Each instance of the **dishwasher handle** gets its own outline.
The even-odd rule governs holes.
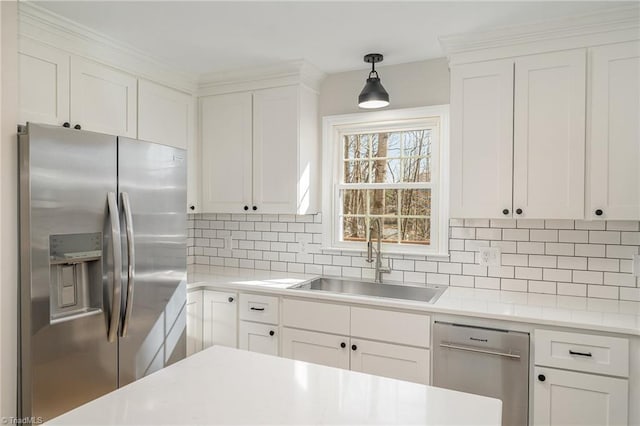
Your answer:
[[[520,355],[508,353],[494,351],[464,346],[447,344],[448,343],[440,343],[440,347],[455,350],[459,350],[484,354],[500,356],[518,360],[522,357]]]

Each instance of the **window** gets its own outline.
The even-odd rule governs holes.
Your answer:
[[[325,248],[363,250],[368,239],[372,220],[379,220],[382,226],[383,250],[394,253],[439,254],[446,252],[446,244],[442,246],[439,236],[447,234],[438,228],[446,218],[442,214],[442,149],[448,117],[447,106],[326,117],[324,123],[324,169],[326,178],[324,190]]]

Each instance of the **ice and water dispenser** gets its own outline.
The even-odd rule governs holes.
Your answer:
[[[80,315],[82,316],[101,311],[102,301],[101,289],[102,285],[102,233],[93,233],[50,235],[49,239],[50,249],[50,321],[55,322],[69,320]]]

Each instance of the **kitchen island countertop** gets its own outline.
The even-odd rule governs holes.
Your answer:
[[[46,424],[55,425],[169,425],[268,424],[291,425],[355,424],[488,425],[501,425],[501,402],[497,399],[474,395],[412,383],[229,348],[214,346],[56,418]]]

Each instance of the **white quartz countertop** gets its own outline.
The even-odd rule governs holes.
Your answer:
[[[391,424],[452,425],[501,425],[501,402],[497,399],[474,395],[412,383],[229,348],[214,346],[56,418],[47,423],[53,425],[191,425],[245,424],[302,425],[348,424],[353,425]]]
[[[291,289],[291,287],[317,277],[313,275],[237,268],[200,266],[189,266],[188,273],[189,289],[210,287],[252,291],[264,291],[282,295],[306,297],[349,303],[361,303],[379,306],[472,317],[520,322],[582,329],[640,336],[640,302],[626,301],[493,290],[449,287],[437,301],[432,304],[421,302],[314,291]]]

